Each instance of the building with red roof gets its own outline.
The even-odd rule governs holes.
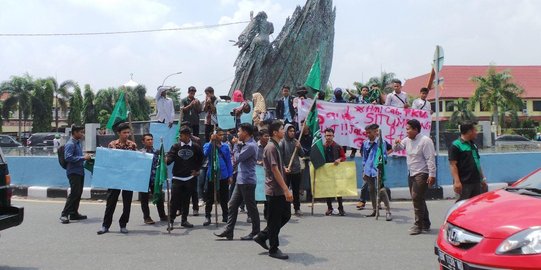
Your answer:
[[[444,80],[440,89],[440,114],[441,120],[446,120],[452,115],[452,102],[460,98],[469,99],[475,93],[476,85],[470,78],[477,76],[485,76],[488,69],[492,66],[462,66],[444,65],[439,75]],[[509,71],[512,76],[512,82],[523,88],[524,92],[521,96],[525,103],[526,107],[523,111],[518,114],[520,118],[529,117],[537,121],[541,121],[541,66],[494,66],[497,72],[501,72],[505,70]],[[429,80],[430,72],[426,74],[406,80],[403,88],[410,96],[415,97],[419,95],[419,90],[423,87],[427,87]],[[476,107],[474,114],[481,120],[490,120],[491,111],[481,110],[480,105],[476,103]],[[435,92],[432,88],[428,95],[428,99],[432,104],[432,109],[435,110]]]

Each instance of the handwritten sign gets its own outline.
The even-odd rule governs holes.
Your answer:
[[[389,106],[367,104],[333,103],[317,100],[318,115],[322,132],[327,128],[332,128],[335,132],[335,140],[338,144],[355,148],[361,148],[363,141],[367,138],[365,127],[371,124],[378,124],[383,137],[388,143],[393,143],[397,139],[402,139],[406,137],[406,124],[408,120],[413,119],[419,120],[421,127],[421,134],[429,136],[431,128],[431,115],[427,112],[422,110],[398,108]],[[309,111],[313,101],[310,99],[299,100],[298,112],[300,121],[305,119]],[[393,154],[398,155],[405,156],[405,151],[393,152]]]
[[[148,192],[151,166],[152,166],[153,154],[143,153],[139,151],[112,149],[98,147],[96,150],[96,156],[92,181],[92,187],[106,188],[128,190],[142,192]]]
[[[230,129],[235,128],[235,117],[231,115],[232,110],[238,107],[242,104],[239,102],[218,102],[216,105],[217,112],[218,126],[223,129]],[[241,123],[252,123],[252,113],[253,107],[252,102],[248,102],[251,109],[249,113],[243,113],[241,116]]]

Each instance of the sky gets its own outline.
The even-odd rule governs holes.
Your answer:
[[[398,79],[406,80],[429,72],[436,45],[444,47],[446,65],[541,65],[541,55],[537,50],[541,41],[541,17],[537,13],[541,8],[541,1],[528,0],[333,0],[336,10],[334,54],[329,83],[334,87],[350,88],[357,81],[365,82],[382,71],[393,72]],[[239,51],[230,40],[235,40],[247,24],[236,24],[216,28],[121,35],[26,37],[0,36],[0,82],[27,73],[35,78],[54,77],[59,81],[74,80],[81,85],[90,84],[94,91],[109,87],[117,87],[127,82],[133,73],[133,80],[147,87],[148,95],[153,96],[165,77],[171,73],[182,72],[167,79],[165,84],[179,86],[184,96],[188,87],[192,85],[199,89],[199,96],[207,86],[212,86],[218,94],[226,94],[234,77],[233,63]],[[298,5],[303,6],[306,0],[89,0],[0,0],[0,34],[43,33],[81,33],[159,29],[224,24],[249,20],[250,11],[265,11],[276,29],[270,40],[276,37],[287,19]]]

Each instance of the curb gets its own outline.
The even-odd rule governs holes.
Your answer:
[[[71,188],[48,187],[40,186],[11,186],[14,195],[24,197],[37,199],[56,198],[67,198]],[[84,187],[81,199],[100,200],[105,200],[107,196],[107,189],[99,188]],[[133,201],[138,200],[138,195],[133,197]],[[121,200],[122,196],[121,194],[118,199]]]
[[[14,195],[23,197],[39,199],[54,198],[67,198],[70,188],[49,187],[37,186],[11,186]],[[82,199],[99,200],[105,200],[107,196],[107,189],[99,188],[84,187],[83,190]],[[411,200],[411,196],[408,187],[399,187],[395,188],[390,188],[392,200]],[[452,199],[457,198],[452,185],[439,186],[443,189],[443,196],[429,196],[427,191],[427,199]],[[509,186],[509,183],[490,183],[488,186],[489,190],[494,190]],[[134,195],[132,201],[139,201],[139,195]],[[356,197],[344,197],[344,199],[358,200],[358,196]],[[357,189],[360,195],[361,189]],[[121,200],[121,196],[120,194],[119,200]]]

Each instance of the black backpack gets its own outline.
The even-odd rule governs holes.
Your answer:
[[[65,145],[61,145],[57,150],[58,159],[60,166],[64,169],[68,168],[67,167],[67,162],[65,158]]]

